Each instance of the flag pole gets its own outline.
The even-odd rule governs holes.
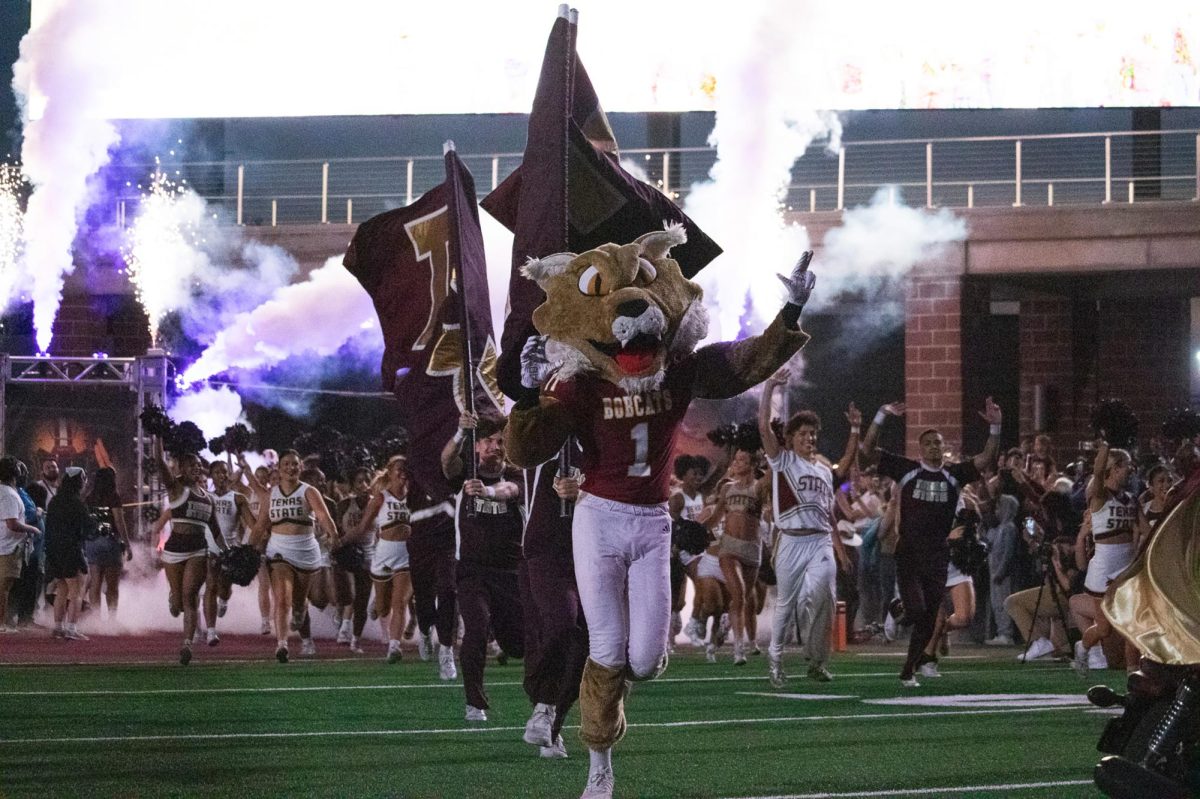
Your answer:
[[[563,187],[562,252],[571,251],[570,234],[570,191],[569,187],[570,137],[573,103],[576,54],[576,37],[579,13],[577,9],[569,8],[565,3],[559,6],[559,16],[566,16],[568,23],[566,31],[566,55],[564,66],[566,72],[564,98],[563,129],[563,161],[562,165]],[[576,445],[575,436],[571,435],[560,449],[558,459],[558,478],[567,478],[572,474],[571,451]],[[574,501],[560,497],[560,518],[573,518]]]
[[[458,159],[454,142],[448,139],[443,145],[444,162],[449,198],[449,259],[457,290],[458,314],[461,338],[464,397],[464,408],[468,413],[475,414],[475,383],[474,379],[475,365],[472,349],[472,341],[469,318],[466,310],[464,276],[461,259],[460,234],[458,223],[460,217],[459,199],[462,192],[459,176]],[[469,454],[465,461],[468,479],[478,479],[478,463],[475,449],[476,429],[468,429],[463,441]],[[475,502],[469,502],[467,510],[468,517],[475,517]]]

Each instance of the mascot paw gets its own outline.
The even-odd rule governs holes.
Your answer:
[[[807,270],[813,255],[813,251],[806,251],[797,262],[792,271],[791,276],[777,275],[788,291],[788,302],[802,307],[808,300],[815,285],[815,275]]]

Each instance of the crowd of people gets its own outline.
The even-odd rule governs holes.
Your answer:
[[[522,470],[506,459],[504,418],[466,414],[441,453],[441,468],[454,493],[449,501],[437,501],[416,486],[404,455],[345,474],[324,475],[318,455],[285,450],[253,469],[241,453],[207,461],[190,452],[168,460],[158,439],[154,449],[166,494],[148,542],[132,542],[113,468],[100,468],[87,480],[83,470],[46,459],[36,482],[17,458],[0,458],[0,634],[31,625],[43,595],[56,638],[86,640],[77,625],[83,611],[117,613],[121,572],[138,544],[151,548],[167,577],[169,612],[183,623],[179,662],[189,664],[196,641],[215,646],[232,590],[252,591],[279,663],[288,663],[294,634],[302,656],[316,655],[312,614],[324,611],[335,619],[335,643],[362,654],[366,625],[376,619],[389,664],[403,660],[403,640],[412,635],[421,660],[435,661],[441,679],[456,680],[461,665],[467,721],[486,721],[489,704],[484,677],[489,654],[523,659],[531,713],[524,737],[547,757],[566,756],[560,732],[566,711],[577,698],[590,646],[573,554],[571,505],[587,487],[588,475],[551,461]],[[807,679],[830,682],[833,618],[838,601],[846,603],[851,642],[890,643],[908,631],[907,655],[898,677],[906,688],[936,677],[952,631],[989,645],[1022,646],[1018,659],[1061,658],[1080,670],[1137,666],[1137,652],[1108,625],[1099,604],[1108,585],[1134,558],[1173,503],[1173,487],[1200,466],[1193,441],[1140,459],[1101,440],[1060,470],[1049,436],[1039,435],[1020,448],[999,452],[1002,412],[989,398],[980,415],[990,428],[987,444],[978,456],[954,459],[937,429],[920,432],[916,460],[877,448],[880,429],[906,410],[899,402],[882,406],[864,433],[861,414],[852,402],[845,414],[850,434],[836,463],[816,450],[822,421],[806,409],[783,421],[772,418],[772,395],[789,380],[783,370],[765,382],[754,441],[729,448],[717,457],[676,456],[668,510],[672,521],[670,647],[681,633],[713,663],[728,642],[734,667],[766,651],[770,684],[786,685],[785,646],[796,643]],[[256,585],[238,590],[220,564],[224,552],[245,545],[262,554]]]

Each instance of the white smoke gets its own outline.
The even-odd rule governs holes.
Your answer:
[[[211,344],[183,375],[185,382],[194,383],[231,369],[258,369],[274,365],[292,356],[304,354],[319,357],[333,355],[346,342],[363,335],[374,335],[381,341],[376,313],[369,297],[356,280],[341,264],[341,255],[328,258],[324,265],[311,273],[306,281],[281,288],[271,298],[252,310],[237,314],[226,328],[217,333]]]
[[[698,275],[711,315],[710,338],[733,339],[740,331],[747,297],[751,306],[751,328],[759,329],[774,316],[780,304],[780,285],[773,274],[787,271],[809,242],[805,229],[783,225],[781,201],[795,162],[815,139],[840,136],[840,125],[835,116],[824,114],[804,103],[824,77],[807,62],[811,47],[820,43],[827,11],[818,4],[797,3],[786,0],[762,0],[758,4],[742,5],[725,20],[728,63],[719,72],[728,79],[716,87],[717,117],[710,139],[718,149],[717,161],[710,171],[709,181],[692,187],[684,209],[726,250],[724,255]]]
[[[22,167],[34,189],[25,211],[25,247],[22,274],[33,301],[37,345],[42,352],[48,350],[65,276],[74,270],[72,251],[78,218],[88,203],[88,180],[109,160],[108,149],[120,140],[116,129],[101,117],[105,89],[121,71],[131,67],[117,56],[123,51],[106,43],[120,39],[120,16],[111,14],[111,4],[100,0],[59,0],[37,21],[20,43],[20,58],[14,66],[13,88],[22,105],[24,121]]]
[[[189,389],[175,398],[173,404],[167,410],[168,415],[176,422],[191,421],[199,427],[207,440],[223,435],[226,429],[236,423],[246,423],[241,397],[233,390],[225,386],[217,387],[202,386]]]

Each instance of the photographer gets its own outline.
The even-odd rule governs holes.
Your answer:
[[[1027,535],[1037,552],[1044,572],[1042,586],[1012,593],[1004,602],[1004,607],[1018,631],[1030,641],[1027,651],[1017,656],[1020,661],[1038,659],[1049,655],[1064,656],[1069,654],[1069,635],[1064,625],[1065,609],[1069,597],[1082,591],[1082,573],[1075,565],[1075,541],[1069,536],[1060,536],[1047,541],[1045,528],[1035,522]]]

